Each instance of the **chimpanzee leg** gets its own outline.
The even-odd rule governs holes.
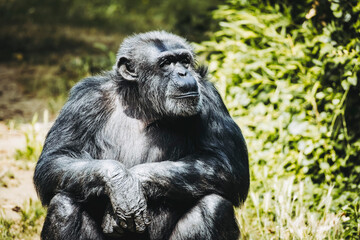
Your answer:
[[[210,240],[237,240],[240,234],[238,226],[235,218],[232,204],[227,200],[216,194],[212,194],[204,197],[199,202],[199,203],[183,216],[178,222],[171,235],[170,240],[201,240],[205,239]]]
[[[58,194],[54,196],[49,205],[48,211],[43,228],[41,235],[42,240],[89,240],[93,239],[100,240],[104,240],[105,238],[99,225],[95,221],[88,213],[81,204],[76,202],[67,196],[63,194]]]

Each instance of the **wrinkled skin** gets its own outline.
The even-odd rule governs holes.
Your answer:
[[[103,227],[105,233],[112,235],[116,232],[121,235],[126,229],[130,231],[135,231],[140,233],[145,231],[146,225],[150,224],[150,220],[147,213],[147,205],[145,196],[140,182],[129,173],[126,169],[121,169],[124,171],[117,171],[115,176],[111,176],[107,183],[105,190],[106,195],[109,197],[111,205],[108,205],[105,214],[102,227]],[[117,186],[123,186],[121,191],[117,190]]]

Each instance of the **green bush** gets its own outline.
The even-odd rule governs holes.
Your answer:
[[[333,212],[342,212],[344,232],[339,235],[333,232],[329,236],[356,237],[360,232],[360,219],[353,216],[359,216],[360,170],[360,129],[358,125],[360,121],[360,85],[358,81],[360,74],[360,42],[358,37],[360,26],[359,14],[360,10],[360,3],[356,1],[320,2],[315,0],[312,6],[310,1],[300,7],[294,3],[285,1],[283,5],[270,4],[265,1],[250,1],[234,0],[216,10],[213,16],[220,21],[221,30],[215,33],[213,39],[198,46],[198,51],[209,61],[209,69],[231,113],[243,130],[249,146],[252,184],[251,189],[252,193],[260,196],[258,201],[264,201],[264,194],[271,188],[273,195],[277,189],[270,186],[277,178],[287,179],[294,175],[294,182],[298,184],[305,182],[313,184],[310,191],[305,194],[309,211],[317,211],[323,197],[331,188],[331,203],[329,210]],[[274,213],[274,221],[280,218]],[[257,206],[252,199],[253,208]]]

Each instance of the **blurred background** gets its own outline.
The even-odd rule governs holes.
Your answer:
[[[66,100],[70,88],[82,78],[110,69],[114,62],[117,49],[123,38],[132,33],[163,29],[183,36],[192,42],[199,56],[199,61],[209,66],[211,79],[216,85],[233,117],[241,128],[248,143],[251,172],[251,187],[247,201],[242,208],[236,210],[244,239],[358,239],[360,235],[360,104],[360,2],[356,0],[199,0],[169,1],[151,0],[46,0],[0,0],[0,239],[38,239],[46,210],[41,205],[36,195],[32,181],[34,167],[41,150],[46,133]]]

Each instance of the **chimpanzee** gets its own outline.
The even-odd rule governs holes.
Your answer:
[[[234,214],[233,206],[239,206],[246,199],[249,186],[248,154],[245,141],[239,128],[231,118],[221,98],[211,82],[207,81],[207,68],[198,65],[192,48],[184,38],[162,31],[153,31],[132,36],[125,39],[119,49],[113,69],[98,76],[85,78],[72,88],[69,98],[48,134],[35,170],[34,181],[42,203],[49,208],[41,235],[43,240],[102,239],[146,239],[151,240],[174,239],[229,240],[238,239],[240,233]]]

